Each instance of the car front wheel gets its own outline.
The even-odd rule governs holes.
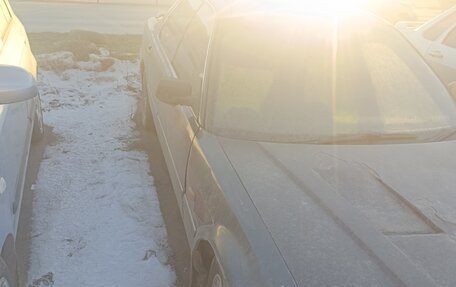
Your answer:
[[[6,264],[3,260],[4,259],[0,258],[0,287],[13,287],[14,285],[12,284],[11,277]]]
[[[214,257],[211,264],[210,269],[208,276],[208,280],[206,286],[209,287],[223,287],[223,277],[220,266],[219,265]]]
[[[137,108],[139,115],[138,119],[143,129],[149,130],[152,128],[153,124],[153,118],[150,107],[148,94],[147,87],[144,77],[144,75],[141,75],[142,80],[142,84],[141,97],[138,103],[138,108]]]

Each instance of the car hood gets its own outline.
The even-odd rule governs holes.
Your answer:
[[[311,145],[262,143],[242,141],[220,138],[221,144],[281,253],[298,286],[427,286],[456,286],[456,273],[454,269],[456,262],[456,149],[456,142],[377,145]]]

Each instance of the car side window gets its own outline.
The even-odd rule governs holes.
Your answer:
[[[160,33],[161,42],[170,60],[174,57],[177,48],[188,26],[195,14],[201,4],[201,0],[182,0],[177,5],[171,12],[169,16],[166,20]]]
[[[4,0],[0,0],[0,39],[2,39],[3,38],[6,31],[9,23],[11,19],[11,15],[7,6]]]
[[[444,45],[448,46],[452,48],[456,48],[456,27],[454,27],[450,33],[449,33],[445,39],[444,38],[443,45]]]
[[[423,34],[424,38],[425,38],[431,41],[434,41],[446,31],[449,27],[455,23],[456,23],[456,12],[453,12],[426,30]]]
[[[179,78],[190,82],[192,86],[192,93],[195,100],[192,107],[196,115],[200,106],[203,77],[206,59],[213,22],[213,10],[208,6],[204,4],[198,12],[198,16],[193,19],[189,26],[181,44],[178,49],[175,57],[172,62],[174,68]]]

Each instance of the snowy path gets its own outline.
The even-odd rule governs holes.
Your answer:
[[[28,276],[29,286],[78,287],[82,286],[101,287],[112,286],[159,287],[174,286],[175,275],[168,263],[167,236],[154,187],[153,179],[149,174],[149,164],[146,154],[131,149],[130,145],[138,138],[130,117],[135,107],[135,96],[139,93],[138,64],[109,58],[107,50],[100,50],[100,56],[92,56],[89,62],[75,62],[71,53],[65,52],[38,56],[40,72],[39,76],[45,122],[52,127],[58,139],[56,144],[47,147],[34,188],[30,271]]]

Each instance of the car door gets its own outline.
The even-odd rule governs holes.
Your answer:
[[[29,101],[5,105],[0,105],[0,202],[3,213],[10,215],[14,231],[16,230],[19,216],[19,211],[23,188],[30,142],[32,123],[31,117],[33,104]],[[0,0],[0,34],[1,38],[0,55],[0,64],[4,64],[21,66],[22,62],[22,53],[24,42],[17,39],[19,39],[14,32],[17,24],[8,6],[4,0]],[[20,52],[11,53],[15,50]]]
[[[181,156],[185,157],[185,169],[182,171],[186,172],[188,159],[192,142],[200,127],[198,117],[201,106],[203,81],[205,73],[206,60],[209,48],[210,36],[212,33],[214,18],[214,12],[208,4],[203,4],[199,9],[196,16],[191,21],[173,60],[173,65],[179,78],[183,79],[191,83],[192,89],[192,95],[194,99],[192,105],[187,107],[180,107],[180,116],[172,119],[177,122],[177,125],[172,123],[168,127],[170,134],[170,138],[177,142],[181,142],[186,145],[182,147],[176,146],[177,152],[182,153]],[[188,200],[189,196],[191,199],[194,195],[191,189],[189,190],[184,189],[184,195],[182,203],[183,217],[184,224],[187,232],[188,238],[192,238],[196,227],[190,211],[193,207],[189,204],[194,200]],[[182,128],[173,129],[177,126]]]
[[[8,168],[9,153],[17,154],[17,148],[11,145],[9,138],[15,135],[11,133],[11,129],[6,125],[11,117],[11,113],[8,105],[0,105],[0,209],[2,220],[11,220],[13,203],[15,198],[14,192],[15,188],[14,180],[17,176],[18,169],[17,163],[11,161],[11,167]],[[3,47],[6,41],[7,30],[11,21],[11,16],[3,0],[0,0],[0,59],[3,59]],[[11,225],[12,221],[7,223]]]
[[[146,53],[144,67],[147,77],[147,86],[149,97],[158,137],[161,145],[175,193],[178,200],[179,206],[181,206],[184,189],[185,171],[189,149],[190,149],[193,131],[190,120],[195,117],[192,107],[173,106],[160,101],[156,96],[156,90],[161,79],[166,78],[180,78],[175,68],[173,60],[184,35],[191,21],[194,17],[201,4],[201,0],[181,0],[176,3],[164,21],[159,26],[155,28],[150,38]]]
[[[433,67],[437,73],[446,84],[456,81],[456,24],[454,24],[448,31],[435,42],[431,46],[428,51],[426,57],[429,62]]]

